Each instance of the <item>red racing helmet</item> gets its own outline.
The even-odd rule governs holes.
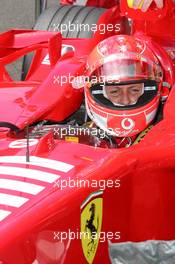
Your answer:
[[[85,99],[87,112],[89,116],[95,123],[99,127],[112,135],[119,137],[132,136],[136,135],[145,129],[154,119],[157,112],[160,99],[160,94],[162,83],[163,71],[157,58],[153,53],[151,49],[147,46],[147,42],[133,36],[117,35],[104,40],[97,45],[89,56],[87,62],[87,71],[89,79],[85,87]]]

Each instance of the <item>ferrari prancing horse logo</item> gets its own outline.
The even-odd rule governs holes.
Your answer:
[[[92,264],[96,253],[99,241],[102,224],[102,209],[103,199],[101,198],[96,198],[92,200],[83,208],[81,215],[81,234],[83,234],[81,237],[81,241],[84,255],[88,264]]]

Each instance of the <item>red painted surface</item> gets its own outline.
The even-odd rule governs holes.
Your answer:
[[[45,173],[60,176],[60,179],[69,179],[105,180],[110,179],[114,181],[120,178],[121,184],[120,188],[106,188],[101,196],[103,200],[102,232],[120,232],[120,239],[111,242],[132,241],[143,241],[151,239],[164,240],[175,240],[175,213],[174,206],[175,192],[174,188],[175,180],[174,176],[175,168],[175,132],[174,111],[175,103],[174,70],[173,58],[175,43],[174,37],[165,39],[158,22],[150,30],[154,41],[149,40],[155,53],[164,65],[165,79],[173,86],[165,106],[163,120],[156,125],[151,130],[139,144],[126,149],[118,149],[96,148],[91,146],[61,141],[55,138],[52,132],[43,137],[39,137],[33,146],[29,147],[30,155],[46,159],[43,166],[39,163],[21,163],[21,157],[26,157],[26,147],[16,148],[11,147],[17,139],[25,139],[24,128],[40,120],[47,119],[54,121],[62,121],[78,109],[83,99],[82,91],[76,90],[69,84],[65,84],[61,87],[53,81],[55,77],[71,74],[76,75],[83,74],[87,56],[95,45],[100,41],[100,36],[90,40],[82,39],[62,39],[60,33],[19,30],[9,31],[0,35],[0,121],[9,123],[22,130],[18,136],[7,129],[0,128],[0,166],[1,180],[13,180],[23,183],[31,183],[43,188],[35,194],[27,193],[27,190],[19,191],[4,187],[0,189],[1,193],[28,199],[22,206],[12,206],[0,202],[0,210],[5,210],[11,213],[0,222],[0,261],[6,264],[25,264],[44,258],[40,263],[86,263],[82,248],[80,239],[70,241],[66,240],[62,244],[54,239],[54,232],[71,230],[75,231],[80,230],[80,218],[81,212],[80,207],[89,195],[100,189],[98,188],[67,188],[61,190],[51,182],[45,182]],[[32,50],[36,50],[35,64],[31,67],[26,80],[22,82],[15,82],[10,77],[3,66]],[[94,263],[109,263],[108,248],[108,242],[99,243]],[[43,177],[37,179],[15,176],[16,171],[25,167],[26,171],[33,170],[33,176],[43,172]],[[65,56],[61,57],[60,53],[62,43],[74,46],[75,52]],[[63,162],[72,167],[65,171],[61,171],[59,167],[49,166],[53,160]],[[174,23],[174,19],[166,15],[160,23]],[[50,57],[51,65],[41,64],[48,53]],[[2,167],[7,167],[6,171],[13,167],[14,175],[2,172]],[[4,161],[5,156],[9,156],[9,162]],[[167,30],[167,35],[171,33],[171,26]],[[17,157],[13,163],[10,158]],[[116,19],[119,20],[119,14],[116,14]],[[53,257],[57,254],[57,259]]]

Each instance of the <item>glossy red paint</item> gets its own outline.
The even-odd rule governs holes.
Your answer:
[[[0,226],[0,260],[3,264],[56,263],[86,263],[80,239],[70,240],[66,239],[61,243],[56,234],[70,230],[76,232],[81,232],[81,206],[91,194],[89,201],[93,201],[93,196],[103,198],[102,232],[120,232],[120,237],[114,237],[111,241],[115,243],[125,241],[142,241],[151,239],[162,240],[175,240],[175,214],[174,205],[175,193],[174,188],[175,180],[174,176],[175,166],[175,131],[174,112],[175,90],[174,84],[175,80],[173,58],[175,43],[174,38],[166,40],[158,28],[153,40],[148,37],[152,49],[164,65],[165,81],[169,82],[172,86],[171,92],[164,108],[163,119],[155,126],[151,130],[139,144],[123,149],[113,149],[101,148],[58,140],[52,130],[42,136],[30,138],[29,142],[30,162],[26,162],[26,154],[27,146],[25,129],[27,125],[31,125],[38,121],[48,119],[54,122],[63,121],[78,109],[83,99],[83,91],[74,89],[68,82],[61,86],[56,80],[61,76],[70,74],[74,76],[84,74],[86,59],[93,48],[102,38],[98,34],[92,40],[82,39],[62,39],[60,34],[55,32],[43,32],[27,30],[14,30],[6,32],[0,35],[0,121],[12,124],[14,132],[4,127],[0,129],[0,190],[1,195],[0,208],[1,221]],[[19,82],[12,80],[4,67],[8,63],[35,49],[36,55],[25,81]],[[109,187],[99,192],[100,187],[66,187],[62,189],[58,185],[58,180],[68,180],[106,180],[120,180],[120,188]],[[108,252],[108,240],[99,243],[93,264],[110,263]],[[61,56],[61,45],[70,45],[74,47],[74,51]],[[117,22],[120,16],[115,10]],[[84,225],[90,219],[84,219]],[[167,21],[172,18],[166,17]]]

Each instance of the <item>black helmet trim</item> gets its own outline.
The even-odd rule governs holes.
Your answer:
[[[99,105],[103,107],[107,107],[114,110],[126,110],[130,109],[130,110],[138,108],[143,106],[148,103],[154,99],[158,92],[158,88],[159,82],[158,84],[155,80],[151,80],[139,79],[141,80],[137,80],[122,82],[118,83],[101,83],[95,84],[91,86],[90,91],[92,95],[92,97]],[[131,84],[136,84],[139,83],[144,83],[144,91],[143,95],[141,95],[137,102],[133,105],[121,106],[114,105],[111,101],[104,97],[103,92],[103,86],[105,85],[112,86],[116,85],[115,86]]]

